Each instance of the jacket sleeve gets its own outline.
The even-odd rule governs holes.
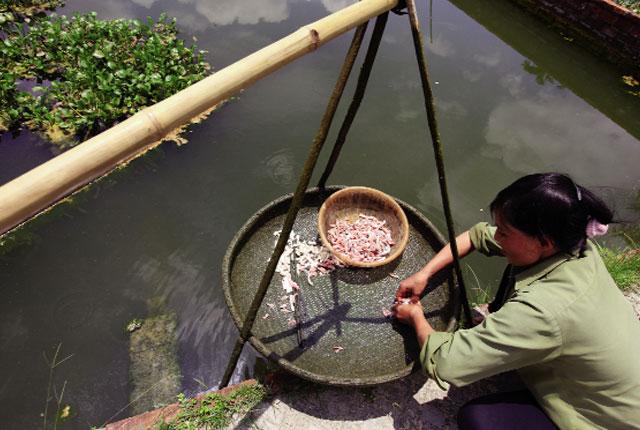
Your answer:
[[[496,227],[492,226],[485,222],[482,222],[475,225],[469,229],[470,239],[475,249],[484,254],[489,256],[502,255],[502,250],[499,244],[495,241],[494,236],[496,231]]]
[[[554,317],[539,306],[515,298],[508,302],[498,311],[489,315],[482,324],[470,329],[460,330],[454,333],[438,332],[431,334],[423,346],[420,356],[421,362],[426,372],[443,389],[448,389],[448,383],[458,386],[462,386],[492,375],[547,361],[557,356],[561,352],[562,338],[559,326]]]

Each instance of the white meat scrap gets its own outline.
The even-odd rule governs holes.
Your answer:
[[[309,283],[313,285],[312,279],[317,276],[326,274],[343,264],[333,256],[329,250],[317,241],[303,241],[298,233],[291,231],[288,241],[276,267],[276,271],[282,278],[282,286],[286,295],[281,298],[282,302],[279,307],[282,313],[295,312],[297,303],[296,296],[301,287],[292,279],[291,264],[295,265],[296,275],[300,275],[301,272],[305,274]],[[279,237],[281,231],[276,231],[273,236]]]
[[[328,273],[337,267],[341,267],[344,265],[338,260],[337,260],[329,250],[316,240],[306,241],[301,240],[299,235],[294,231],[292,231],[284,251],[279,260],[275,271],[283,277],[283,287],[287,290],[284,282],[291,282],[291,263],[295,263],[296,274],[305,273],[307,277],[308,282],[313,285],[312,279],[319,275],[323,275]],[[273,234],[279,237],[280,231]]]
[[[386,221],[377,219],[376,217],[363,214],[359,214],[358,219],[354,222],[350,222],[346,219],[338,219],[335,223],[331,225],[327,233],[328,240],[336,251],[355,261],[364,262],[375,262],[384,260],[391,250],[391,248],[395,243],[391,235],[391,230],[385,225]]]
[[[299,274],[302,272],[306,274],[308,282],[313,285],[312,279],[317,276],[326,274],[343,264],[337,260],[329,250],[321,244],[315,243],[311,242],[299,242],[294,250],[296,265],[296,273]]]
[[[292,294],[300,289],[299,285],[294,281],[291,279],[290,275],[286,275],[288,276],[283,276],[282,284],[283,288],[287,294],[291,295]]]

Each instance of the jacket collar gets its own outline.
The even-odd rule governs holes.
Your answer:
[[[542,278],[567,261],[577,258],[577,254],[572,254],[561,252],[555,254],[521,271],[514,276],[515,280],[515,289],[519,289],[523,287],[531,285],[534,282]]]

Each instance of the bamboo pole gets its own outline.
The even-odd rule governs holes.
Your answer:
[[[448,232],[454,267],[461,297],[461,301],[467,324],[471,324],[471,312],[462,275],[453,219],[450,207],[450,202],[448,194],[442,145],[438,129],[437,119],[435,113],[435,104],[430,82],[423,41],[414,0],[406,0],[413,40],[420,74],[429,130],[433,146],[442,200]]]
[[[399,0],[363,0],[306,26],[270,45],[246,57],[170,97],[139,112],[125,121],[41,165],[0,187],[0,234],[4,233],[45,209],[72,192],[110,171],[120,163],[130,159],[154,144],[171,131],[186,123],[261,78],[321,46],[340,35],[377,16],[397,6]]]

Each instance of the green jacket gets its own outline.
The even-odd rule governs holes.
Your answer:
[[[453,333],[437,332],[430,335],[422,349],[420,359],[427,373],[445,390],[448,383],[461,386],[498,373],[517,369],[522,379],[555,424],[562,429],[640,429],[640,323],[631,305],[616,286],[604,265],[594,244],[588,241],[584,257],[559,253],[515,274],[514,284],[508,291],[504,305],[478,326]],[[500,255],[500,248],[494,239],[495,228],[480,222],[469,231],[474,248],[487,255]]]

